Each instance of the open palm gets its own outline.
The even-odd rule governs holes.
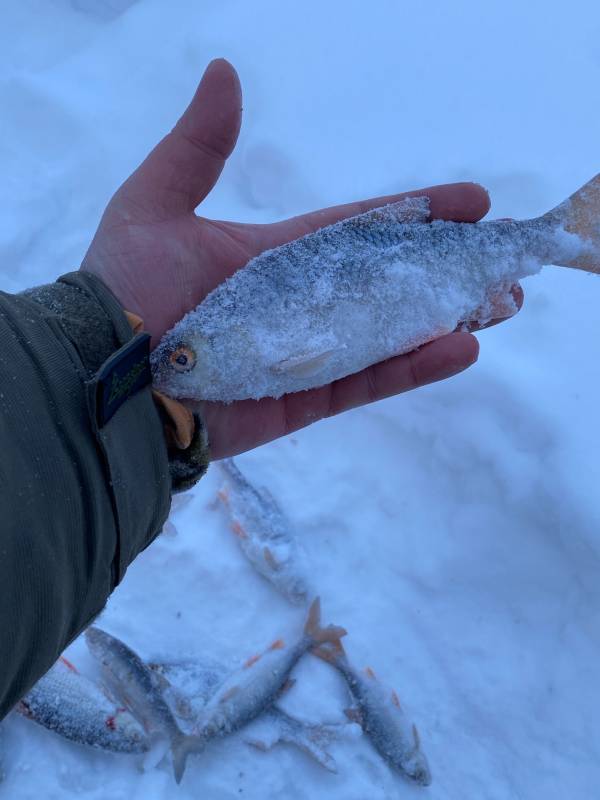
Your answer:
[[[190,105],[173,130],[157,146],[111,199],[81,268],[98,274],[125,308],[141,316],[156,345],[162,335],[218,285],[257,254],[338,220],[402,198],[405,194],[377,198],[321,210],[270,225],[256,225],[210,220],[196,215],[195,210],[215,184],[237,140],[241,121],[241,91],[237,74],[229,62],[220,59],[210,63]],[[467,332],[449,334],[407,355],[396,357],[320,388],[259,401],[247,400],[230,404],[202,403],[200,409],[209,431],[213,459],[233,455],[290,432],[326,416],[456,374],[476,361],[478,353],[478,341]],[[488,194],[477,184],[463,183],[425,189],[409,193],[429,196],[432,218],[477,222],[489,209]]]

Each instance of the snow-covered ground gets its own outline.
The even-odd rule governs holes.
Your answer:
[[[481,356],[476,367],[449,381],[334,418],[240,457],[240,467],[273,492],[298,527],[322,597],[325,618],[348,628],[347,649],[356,665],[370,665],[395,688],[419,727],[434,777],[430,789],[414,788],[390,772],[362,736],[348,736],[333,747],[340,774],[333,776],[287,745],[263,755],[233,737],[191,761],[182,784],[176,787],[168,764],[142,774],[136,757],[103,755],[68,743],[18,717],[5,722],[2,749],[7,774],[0,796],[15,800],[30,798],[206,798],[374,800],[418,795],[444,800],[550,800],[600,797],[600,697],[597,676],[600,647],[600,502],[599,343],[600,281],[587,275],[549,267],[525,284],[526,305],[516,320],[480,334]],[[240,71],[244,92],[244,120],[240,143],[202,214],[249,221],[269,221],[316,207],[441,182],[476,179],[491,190],[494,216],[534,216],[552,207],[600,170],[600,118],[596,106],[600,72],[600,6],[590,0],[408,3],[395,0],[306,0],[299,4],[260,0],[23,0],[3,3],[0,18],[0,288],[11,291],[46,281],[78,265],[109,196],[183,110],[208,60],[227,56]],[[136,560],[106,609],[100,623],[146,656],[193,656],[238,661],[300,626],[302,616],[250,569],[214,500],[221,481],[212,468],[187,505],[171,517],[178,534],[163,536]],[[316,659],[304,659],[285,708],[310,720],[341,721],[346,698],[337,674]],[[92,665],[83,643],[75,642],[69,654],[84,671]]]

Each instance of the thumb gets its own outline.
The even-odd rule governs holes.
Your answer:
[[[241,123],[241,88],[237,73],[231,64],[223,59],[216,59],[209,64],[190,104],[171,132],[159,143],[121,188],[121,199],[134,201],[138,208],[150,209],[161,215],[175,215],[192,212],[212,189],[236,143]]]

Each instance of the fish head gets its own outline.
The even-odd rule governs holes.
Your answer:
[[[198,352],[202,353],[204,342],[196,340],[197,336],[191,340],[167,334],[152,353],[150,357],[154,387],[172,397],[180,398],[194,395],[193,386],[203,379],[201,359],[198,358]]]
[[[424,754],[419,749],[409,759],[402,764],[402,769],[410,779],[419,785],[423,786],[427,786],[431,784],[432,777],[428,762]]]

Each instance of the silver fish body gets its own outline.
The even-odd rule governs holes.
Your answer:
[[[240,547],[256,570],[262,575],[282,594],[293,603],[305,603],[308,593],[308,585],[304,576],[305,568],[303,555],[294,534],[291,523],[270,493],[264,488],[259,489],[250,483],[240,471],[233,459],[224,459],[218,463],[225,476],[225,484],[219,495],[230,515],[232,528],[238,539]]]
[[[345,633],[345,629],[334,626],[320,627],[320,603],[318,597],[311,606],[302,635],[289,646],[282,640],[277,640],[263,654],[250,658],[243,667],[230,675],[208,702],[201,716],[197,731],[198,735],[207,739],[230,734],[251,722],[274,703],[288,684],[290,673],[300,658],[312,647],[325,642],[337,643]]]
[[[429,224],[428,198],[411,198],[331,225],[257,256],[209,294],[202,303],[166,333],[151,357],[155,387],[174,397],[230,402],[236,400],[274,396],[322,385],[395,355],[401,354],[455,329],[463,320],[486,320],[492,316],[491,295],[509,296],[508,289],[520,279],[539,271],[543,264],[553,263],[596,271],[600,260],[600,180],[596,178],[555,210],[535,220],[482,222],[475,224],[435,221]]]
[[[337,737],[345,726],[337,724],[306,723],[291,716],[274,704],[253,720],[243,729],[242,738],[248,744],[265,752],[280,743],[292,744],[310,756],[330,772],[338,772],[335,760],[327,750],[328,745]],[[203,709],[220,685],[229,678],[229,670],[223,665],[218,665],[214,662],[179,661],[175,662],[162,662],[150,665],[165,682],[165,696],[175,714],[180,717],[182,724],[198,726]]]
[[[183,775],[187,756],[198,748],[199,743],[195,738],[185,734],[180,728],[163,696],[159,682],[153,672],[134,651],[117,638],[96,627],[89,627],[84,634],[90,650],[102,665],[103,675],[108,687],[131,712],[142,725],[151,740],[168,739],[171,747],[175,779],[179,783]]]
[[[405,777],[420,785],[426,786],[431,783],[431,774],[428,762],[422,750],[416,726],[409,721],[395,692],[384,686],[369,667],[363,671],[356,670],[350,663],[340,644],[332,648],[328,646],[318,649],[316,653],[336,667],[344,678],[357,708],[347,709],[347,716],[359,724],[376,749],[388,764]]]
[[[69,740],[92,747],[120,753],[143,753],[149,749],[149,741],[142,727],[126,708],[117,706],[90,680],[81,674],[67,661],[61,658],[15,707],[16,711],[29,719]]]

